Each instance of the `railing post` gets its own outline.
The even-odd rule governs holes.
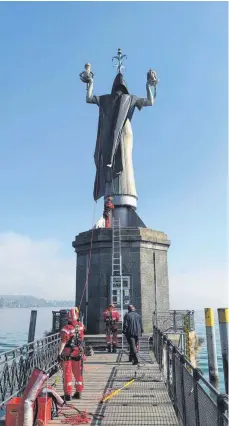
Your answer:
[[[158,337],[159,331],[155,326],[154,329],[154,352],[157,363],[158,361]]]
[[[172,353],[172,377],[173,395],[173,403],[176,414],[177,416],[178,414],[177,400],[176,385],[176,373],[175,360],[176,348],[177,347],[173,346]]]
[[[173,316],[173,325],[174,331],[176,334],[177,330],[177,321],[176,312],[174,309]]]
[[[153,330],[153,351],[156,358],[156,330],[154,325]]]
[[[157,361],[157,342],[156,344],[157,336],[156,328],[154,325],[153,332],[153,351],[156,359]]]
[[[163,373],[164,377],[168,378],[167,377],[167,360],[166,353],[167,355],[166,346],[167,340],[166,336],[163,336]]]
[[[224,374],[225,390],[228,395],[228,332],[229,316],[229,312],[228,308],[224,308],[226,309],[218,309],[218,313],[219,327],[220,335],[221,347],[223,366]]]
[[[214,316],[214,312],[212,308],[205,308],[205,317],[206,337],[207,343],[208,361],[209,379],[211,384],[216,388],[218,388],[218,366],[217,357],[216,342],[215,331]]]
[[[224,426],[225,424],[224,420],[222,415],[225,414],[226,408],[226,404],[228,400],[228,395],[226,394],[219,394],[217,398],[218,416],[218,421],[217,426]]]
[[[185,400],[184,383],[184,367],[186,360],[184,355],[181,355],[180,358],[180,365],[181,383],[181,393],[183,417],[183,426],[186,426],[187,422],[186,417],[186,404]]]
[[[164,336],[162,332],[159,332],[159,365],[161,370],[162,370],[163,360],[163,346]]]
[[[169,395],[171,398],[171,394],[170,377],[170,351],[171,341],[169,340],[167,340],[167,346],[166,344],[167,354],[166,352],[167,358],[166,362],[167,364],[167,383]]]
[[[160,332],[157,328],[157,361],[159,364],[160,360],[160,344],[159,346],[160,338]]]
[[[193,369],[193,389],[194,397],[195,413],[195,417],[196,421],[195,426],[201,426],[200,424],[199,411],[199,407],[198,390],[198,386],[197,386],[199,379],[199,374],[200,370],[198,368],[194,368],[196,369]]]

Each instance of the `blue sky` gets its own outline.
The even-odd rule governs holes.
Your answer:
[[[169,267],[173,305],[178,303],[191,308],[209,292],[209,303],[214,302],[215,287],[218,291],[217,305],[225,300],[225,280],[227,257],[227,97],[228,93],[227,72],[227,2],[155,2],[69,3],[57,2],[11,3],[0,3],[0,147],[0,190],[1,196],[0,231],[5,241],[8,234],[22,239],[29,238],[32,244],[55,241],[59,261],[74,264],[75,259],[71,244],[75,234],[90,228],[93,208],[92,196],[94,173],[93,155],[97,129],[98,109],[85,103],[85,86],[78,80],[85,63],[89,61],[95,74],[94,94],[109,94],[115,73],[111,60],[120,46],[128,56],[125,76],[130,92],[144,97],[146,73],[150,67],[156,70],[160,80],[155,105],[135,114],[133,121],[135,174],[139,199],[138,212],[148,227],[166,232],[173,243],[169,251]],[[97,220],[102,214],[102,201],[96,207]],[[13,277],[8,282],[14,290]],[[30,260],[26,257],[25,264],[29,268]],[[194,284],[197,296],[190,290]],[[46,285],[44,278],[41,285],[42,291]],[[69,279],[73,284],[74,274]]]

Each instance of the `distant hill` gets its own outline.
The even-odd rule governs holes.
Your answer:
[[[72,300],[48,300],[37,298],[33,296],[27,295],[0,295],[0,308],[22,308],[43,307],[69,307],[74,306],[75,302]]]

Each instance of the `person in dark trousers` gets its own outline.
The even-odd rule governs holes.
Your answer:
[[[125,334],[128,343],[130,348],[129,359],[129,361],[133,363],[133,365],[135,365],[139,364],[138,354],[137,351],[137,347],[139,342],[139,338],[144,332],[142,325],[142,322],[141,317],[136,311],[134,306],[129,304],[128,309],[128,313],[126,313],[124,318],[123,325],[123,334]]]

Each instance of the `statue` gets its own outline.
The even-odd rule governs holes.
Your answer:
[[[144,107],[152,106],[156,96],[156,88],[158,81],[155,72],[151,68],[147,74],[146,91],[146,98],[142,98],[129,94],[123,75],[121,71],[123,67],[123,60],[127,56],[122,54],[120,48],[117,55],[113,59],[117,60],[117,73],[112,86],[111,94],[99,96],[93,95],[93,84],[94,76],[92,72],[90,63],[85,65],[85,70],[80,75],[80,80],[87,84],[86,103],[95,104],[99,107],[99,117],[96,146],[94,155],[94,159],[96,167],[96,174],[94,186],[94,199],[97,200],[103,196],[106,200],[109,196],[113,196],[113,204],[116,206],[130,206],[136,209],[137,201],[137,197],[132,159],[133,137],[131,124],[131,120],[136,106],[139,111]],[[152,94],[151,86],[154,88],[154,94]]]

